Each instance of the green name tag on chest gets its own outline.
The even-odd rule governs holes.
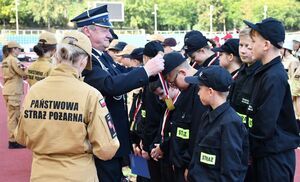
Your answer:
[[[216,155],[206,154],[208,153],[201,152],[200,155],[200,162],[211,165],[215,165],[216,159]]]
[[[177,128],[176,136],[183,139],[189,139],[189,129],[185,129],[178,127]]]

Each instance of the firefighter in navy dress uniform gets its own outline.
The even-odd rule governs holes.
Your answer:
[[[159,55],[149,61],[146,65],[142,67],[126,69],[126,68],[115,63],[109,55],[104,51],[109,45],[109,41],[112,37],[109,30],[112,26],[109,20],[109,14],[107,10],[107,5],[88,10],[79,15],[70,21],[75,22],[76,23],[80,31],[87,35],[91,41],[93,49],[92,50],[92,59],[93,69],[90,71],[83,71],[84,81],[98,90],[104,95],[107,106],[112,116],[116,129],[120,143],[120,147],[113,159],[109,161],[103,161],[97,158],[95,158],[96,167],[98,172],[98,176],[101,181],[108,182],[120,182],[122,175],[122,159],[129,156],[131,145],[129,141],[129,127],[128,114],[126,102],[126,93],[136,88],[138,88],[148,83],[149,77],[156,74],[161,71],[164,67],[163,59],[161,55]]]

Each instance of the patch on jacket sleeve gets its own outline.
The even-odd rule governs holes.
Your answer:
[[[103,98],[99,100],[99,103],[102,108],[105,107],[106,107],[106,103],[104,99],[105,98]]]
[[[215,165],[216,161],[216,155],[209,154],[202,152],[200,154],[200,162],[211,165]]]
[[[110,114],[107,114],[105,117],[105,119],[107,123],[110,133],[112,138],[115,138],[117,135],[113,122],[111,117]]]
[[[183,139],[189,139],[189,129],[185,129],[178,127],[177,128],[176,136]]]

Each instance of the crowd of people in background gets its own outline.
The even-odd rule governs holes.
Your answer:
[[[283,23],[273,18],[267,18],[255,24],[245,20],[245,27],[239,31],[239,38],[233,38],[227,35],[224,43],[220,45],[218,38],[208,39],[199,31],[193,29],[184,36],[184,45],[180,51],[173,50],[178,42],[172,37],[165,37],[154,33],[144,47],[136,47],[118,39],[112,28],[106,5],[84,12],[71,20],[77,24],[78,30],[65,34],[61,42],[56,41],[54,34],[47,32],[42,33],[37,44],[33,49],[40,57],[27,68],[16,58],[22,47],[17,42],[10,42],[2,48],[4,57],[2,64],[4,83],[3,93],[8,111],[9,149],[28,147],[33,153],[31,180],[92,181],[117,182],[126,180],[121,167],[130,166],[129,153],[147,160],[151,179],[137,175],[137,182],[151,181],[155,182],[244,181],[293,181],[295,172],[295,150],[300,144],[299,130],[300,122],[300,37],[295,37],[291,40],[285,40],[285,32]],[[27,80],[31,87],[25,99],[22,111],[20,107],[23,90],[23,79]]]

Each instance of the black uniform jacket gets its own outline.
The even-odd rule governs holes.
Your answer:
[[[141,113],[141,107],[138,106],[142,104],[142,97],[143,89],[140,89],[138,93],[133,93],[132,98],[133,96],[132,104],[130,108],[129,116],[130,126],[130,138],[132,143],[140,145],[140,139],[141,141],[142,135],[143,127],[141,123],[142,118]]]
[[[159,100],[158,96],[151,92],[148,85],[144,87],[144,91],[142,95],[142,102],[143,100],[142,107],[142,123],[144,127],[142,134],[143,150],[144,150],[150,153],[153,146],[156,135],[157,137],[157,132],[159,131],[161,119],[163,118],[164,110],[165,112],[165,107],[163,103]]]
[[[220,181],[237,182],[237,181],[242,182],[246,174],[248,164],[248,149],[249,151],[248,133],[246,128],[243,124],[240,117],[236,113],[230,106],[229,103],[225,102],[214,110],[206,112],[199,121],[200,123],[192,159],[189,169],[189,173],[188,177],[190,182],[216,182]]]
[[[247,110],[250,103],[250,101],[254,84],[253,79],[254,81],[254,74],[257,69],[261,66],[261,63],[262,62],[258,61],[248,67],[246,64],[243,64],[239,70],[238,74],[236,78],[230,88],[230,92],[228,98],[228,100],[230,104],[237,112],[241,117],[246,127],[252,127],[252,119],[247,117]]]
[[[101,55],[97,54],[99,53],[93,49],[92,66],[93,67],[91,71],[85,70],[82,74],[84,77],[84,81],[95,88],[100,91],[105,98],[106,104],[114,122],[118,138],[120,142],[120,147],[115,157],[126,156],[130,153],[129,134],[129,125],[125,94],[129,91],[142,86],[148,83],[148,77],[146,72],[143,68],[139,68],[133,69],[129,71],[123,67],[115,63],[109,55],[105,52]]]
[[[254,75],[254,85],[252,98],[248,109],[249,115],[253,120],[253,127],[249,129],[252,157],[262,157],[278,153],[297,148],[299,145],[299,130],[297,126],[292,101],[291,93],[287,74],[282,64],[279,56],[268,63],[259,68]]]
[[[173,165],[178,168],[188,168],[191,158],[194,145],[199,123],[199,119],[202,115],[207,109],[207,108],[203,106],[197,94],[199,89],[198,85],[190,85],[186,90],[182,90],[175,104],[175,108],[172,112],[169,120],[172,125],[171,128],[170,151],[170,160]]]

